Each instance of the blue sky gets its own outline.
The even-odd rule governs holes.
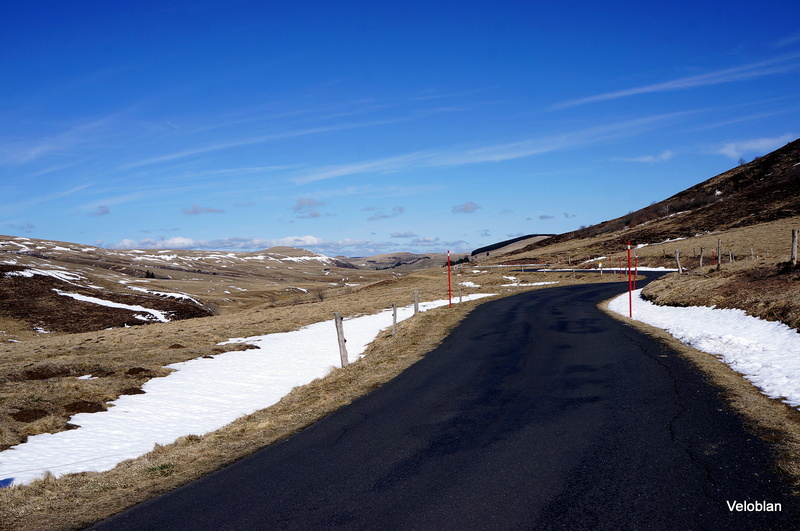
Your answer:
[[[800,4],[794,1],[728,2],[514,2],[313,2],[235,1],[135,2],[6,0],[0,4],[0,233],[118,248],[256,249],[287,244],[331,255],[357,256],[406,250],[414,252],[465,251],[522,234],[563,232],[623,215],[782,146],[800,135]]]

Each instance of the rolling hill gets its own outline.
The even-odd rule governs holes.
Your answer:
[[[257,304],[285,304],[323,298],[326,293],[388,278],[391,274],[359,269],[351,264],[301,249],[279,247],[248,253],[171,250],[115,250],[68,243],[0,235],[0,330],[4,341],[22,340],[46,333],[72,333],[207,316],[250,307]]]
[[[709,251],[716,242],[716,235],[725,232],[736,231],[772,223],[789,222],[800,214],[800,140],[795,140],[780,149],[713,177],[663,200],[616,218],[573,231],[557,235],[505,253],[497,258],[506,261],[525,261],[535,257],[558,263],[570,255],[569,261],[578,263],[623,251],[628,241],[638,246],[650,246],[668,243],[671,257],[676,247],[673,242],[682,241],[682,246],[692,243],[695,248],[695,258],[701,246]],[[768,252],[766,241],[758,242],[743,237],[737,250],[740,254],[754,254]],[[666,265],[675,263],[652,253],[640,252],[649,265]]]

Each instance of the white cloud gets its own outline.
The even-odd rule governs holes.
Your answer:
[[[781,147],[795,139],[794,134],[788,134],[778,137],[753,139],[735,142],[729,142],[715,152],[719,154],[724,155],[734,160],[738,160],[747,154],[755,154],[762,155],[772,151]]]
[[[293,236],[277,239],[248,238],[234,237],[212,240],[199,240],[181,236],[169,238],[147,238],[140,240],[124,239],[111,247],[118,249],[157,249],[234,250],[246,251],[251,250],[257,250],[271,247],[282,246],[305,248],[318,246],[324,243],[323,239],[310,235],[304,236]]]
[[[443,242],[437,237],[418,237],[412,233],[397,233],[392,237],[413,238],[409,242],[400,244],[395,242],[347,238],[330,241],[311,235],[299,236],[289,236],[284,238],[272,239],[232,237],[213,240],[198,240],[183,236],[168,238],[148,238],[140,240],[124,239],[109,247],[117,249],[156,249],[197,250],[256,251],[273,247],[284,246],[305,249],[330,256],[344,255],[349,256],[366,256],[395,251],[399,248],[405,251],[418,252],[443,252],[447,249],[463,249],[468,244],[462,240],[450,242]]]

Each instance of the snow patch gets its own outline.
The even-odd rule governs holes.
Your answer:
[[[82,301],[113,308],[118,308],[144,312],[150,316],[135,314],[134,317],[142,320],[149,321],[154,319],[161,322],[170,322],[167,316],[167,312],[163,312],[158,310],[150,309],[137,305],[130,305],[82,295],[77,293],[65,292],[54,288],[53,291],[60,295],[70,297],[76,300]]]
[[[145,394],[120,396],[107,411],[74,415],[69,421],[80,428],[52,434],[41,434],[28,437],[27,441],[0,453],[0,482],[22,484],[32,481],[48,470],[57,476],[69,473],[110,470],[122,461],[140,456],[152,450],[155,444],[168,444],[180,437],[191,434],[201,435],[216,430],[238,418],[274,404],[294,388],[326,375],[339,361],[338,344],[333,320],[327,320],[291,332],[232,339],[220,344],[243,343],[256,345],[258,349],[228,352],[209,358],[199,358],[167,366],[175,371],[166,377],[150,379],[143,387]],[[377,314],[345,319],[344,325],[349,361],[356,362],[380,331],[392,325],[392,311],[387,309]],[[447,300],[420,303],[420,311],[447,305]],[[398,309],[398,321],[413,316],[413,305]],[[463,300],[479,299],[493,294],[471,294]]]
[[[784,324],[767,321],[747,315],[743,310],[708,307],[679,307],[659,306],[642,299],[640,290],[635,290],[633,300],[633,315],[635,319],[665,330],[685,344],[716,356],[759,388],[766,396],[781,400],[795,408],[800,407],[800,333]],[[609,309],[625,316],[629,315],[628,297],[627,293],[616,298],[609,303]]]

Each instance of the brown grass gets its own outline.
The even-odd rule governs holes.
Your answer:
[[[718,271],[713,267],[704,268],[691,274],[669,275],[643,289],[643,296],[656,304],[678,306],[711,306],[742,309],[752,316],[772,321],[779,321],[794,328],[800,328],[800,271],[785,264],[752,263],[743,262],[736,264],[726,264],[724,268]]]
[[[735,262],[775,264],[789,260],[791,244],[791,229],[800,227],[800,216],[712,233],[703,233],[675,241],[666,242],[661,238],[649,238],[645,230],[646,224],[635,229],[586,238],[563,241],[506,257],[515,261],[535,261],[539,260],[562,265],[577,265],[587,260],[602,256],[608,257],[602,263],[616,268],[619,258],[626,259],[626,241],[631,240],[633,251],[639,257],[642,266],[660,266],[676,268],[675,251],[680,251],[681,264],[684,268],[693,269],[698,267],[701,247],[705,249],[704,268],[711,265],[711,252],[717,250],[717,239],[722,240],[723,267],[729,266],[729,253],[733,253]],[[663,223],[682,227],[681,215],[676,215]],[[648,244],[638,249],[639,244]],[[584,267],[597,267],[593,264]]]
[[[198,478],[296,432],[390,380],[435,347],[482,300],[431,310],[399,324],[396,336],[383,331],[360,361],[298,388],[271,407],[242,418],[208,435],[183,437],[171,445],[158,446],[148,454],[122,463],[109,472],[65,475],[57,479],[50,477],[25,485],[0,490],[0,529],[79,529],[144,500]],[[260,308],[227,315],[127,329],[46,338],[0,353],[0,365],[6,373],[18,375],[20,364],[36,368],[47,366],[77,374],[90,368],[114,373],[95,380],[78,380],[63,375],[40,380],[11,379],[0,404],[6,412],[24,406],[30,397],[44,396],[37,402],[56,409],[67,403],[90,396],[99,402],[114,398],[120,388],[139,384],[164,372],[163,365],[215,352],[216,344],[226,339],[294,329],[331,316],[334,309],[348,315],[373,312],[391,306],[392,301],[403,305],[413,301],[413,290],[420,290],[421,301],[446,298],[446,288],[441,270],[430,270],[403,277],[334,299],[282,308]],[[474,273],[467,267],[454,275],[454,285],[469,280],[481,285],[481,290],[462,288],[463,293],[476,291],[512,294],[526,288],[504,288],[506,272]],[[511,273],[524,282],[551,280],[573,282],[571,275]],[[51,431],[67,419],[51,414],[46,426],[28,426],[29,431]],[[5,416],[5,437],[13,442],[19,439],[18,426]],[[125,376],[132,366],[144,368],[152,373]],[[577,282],[601,281],[596,275],[578,276]]]

